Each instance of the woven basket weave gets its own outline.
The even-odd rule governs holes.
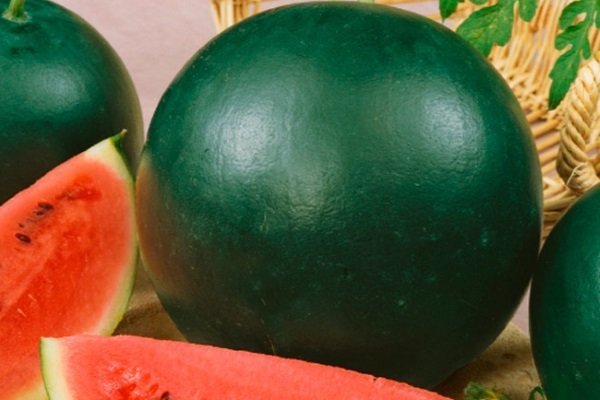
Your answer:
[[[591,33],[590,39],[595,56],[581,67],[576,81],[560,106],[556,110],[548,111],[548,96],[550,84],[549,73],[559,53],[553,45],[558,29],[559,13],[570,0],[542,0],[532,22],[526,23],[519,19],[515,24],[511,41],[505,47],[495,47],[488,58],[504,77],[519,100],[530,124],[535,138],[544,179],[544,237],[573,200],[599,182],[600,165],[597,115],[598,111],[598,88],[600,84],[600,54],[596,54],[600,46],[600,36],[595,28]],[[210,0],[217,30],[221,31],[241,20],[260,11],[283,3],[272,0]],[[437,3],[430,0],[378,0],[378,2],[420,12],[435,20],[441,19],[437,11]],[[462,3],[459,10],[446,24],[452,28],[456,27],[464,17],[474,10],[473,5]]]

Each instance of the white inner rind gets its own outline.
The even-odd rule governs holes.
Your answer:
[[[40,344],[40,352],[42,363],[42,373],[46,388],[46,392],[51,400],[73,400],[67,384],[66,377],[62,372],[65,371],[66,366],[63,365],[61,347],[57,339],[49,338],[42,338]]]
[[[116,147],[113,138],[109,138],[102,141],[93,146],[84,152],[85,157],[91,158],[108,166],[112,169],[116,171],[121,178],[128,181],[133,185],[133,179],[125,162],[119,151]]]
[[[137,263],[138,255],[138,246],[137,231],[134,208],[134,198],[135,192],[133,179],[125,161],[116,146],[113,138],[109,138],[95,145],[83,153],[84,157],[91,159],[104,165],[115,172],[123,181],[127,182],[128,198],[130,201],[129,207],[132,211],[130,214],[130,222],[134,233],[129,260],[126,264],[131,267],[126,270],[127,274],[123,276],[123,280],[119,285],[118,291],[122,294],[113,300],[115,300],[105,311],[104,317],[99,319],[98,323],[89,333],[111,334],[117,326],[126,311],[133,288],[135,280],[135,267]]]

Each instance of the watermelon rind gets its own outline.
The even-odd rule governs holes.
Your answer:
[[[100,142],[84,152],[84,156],[98,161],[110,168],[127,184],[128,198],[133,200],[135,195],[135,189],[134,180],[121,145],[126,132],[124,131]],[[126,312],[130,299],[133,293],[136,271],[135,267],[138,263],[139,254],[137,232],[134,232],[134,236],[131,250],[131,256],[128,264],[131,268],[128,268],[129,273],[122,284],[121,296],[116,297],[114,305],[107,312],[104,318],[100,319],[95,331],[101,334],[108,335],[114,331]],[[130,222],[131,226],[136,226],[135,213],[130,213]]]
[[[63,368],[62,363],[62,359],[60,355],[60,346],[58,340],[54,338],[42,338],[40,342],[40,354],[43,354],[41,366],[45,384],[46,393],[50,399],[72,400],[72,396],[69,392],[65,376],[62,372]]]

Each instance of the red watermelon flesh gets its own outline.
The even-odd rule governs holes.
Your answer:
[[[443,400],[447,398],[431,392],[394,381],[343,369],[297,360],[203,345],[131,336],[100,337],[83,335],[54,339],[42,338],[41,347],[44,380],[51,400],[286,400],[376,400]]]
[[[116,145],[120,139],[116,137],[104,141],[57,167],[33,185],[0,206],[0,385],[3,400],[45,399],[45,394],[39,366],[39,341],[41,336],[57,336],[89,333],[104,334],[112,332],[124,312],[131,292],[137,256],[132,179]]]

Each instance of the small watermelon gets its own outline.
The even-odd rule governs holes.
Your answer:
[[[330,400],[334,399],[423,400],[443,400],[447,398],[437,394],[402,383],[344,369],[298,360],[204,345],[131,336],[100,337],[96,336],[74,336],[56,339],[44,338],[41,342],[42,368],[47,391],[51,400],[180,400],[220,399],[235,400]]]
[[[123,148],[132,165],[136,165],[143,142],[143,124],[140,104],[133,82],[122,60],[101,34],[80,17],[59,5],[46,0],[19,0],[0,0],[0,110],[0,205],[30,185],[54,167],[122,129],[127,129],[128,133],[123,142]]]
[[[29,188],[21,192],[0,207],[0,350],[0,385],[3,400],[45,399],[39,365],[38,344],[41,336],[58,336],[88,333],[106,334],[112,332],[123,314],[131,292],[137,256],[137,247],[133,206],[133,185],[131,176],[117,147],[120,137],[105,140],[83,153],[58,166]]]
[[[545,243],[540,255],[539,263],[533,277],[530,301],[530,329],[533,354],[543,387],[549,400],[584,399],[600,399],[600,190],[600,186],[596,186],[575,202],[554,228]]]

